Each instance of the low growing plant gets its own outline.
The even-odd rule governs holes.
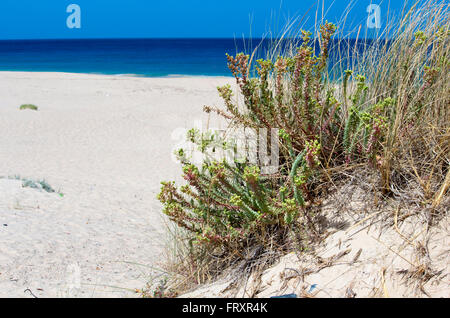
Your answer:
[[[25,109],[33,110],[37,111],[38,109],[38,107],[32,104],[24,104],[22,105],[21,105],[19,109],[22,110],[27,110]]]

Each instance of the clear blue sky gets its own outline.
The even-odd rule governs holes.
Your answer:
[[[37,39],[60,38],[139,38],[228,37],[260,37],[270,29],[276,36],[289,19],[298,16],[302,16],[310,9],[306,19],[302,24],[305,29],[313,27],[318,3],[320,16],[323,2],[328,21],[336,22],[340,19],[350,0],[193,0],[24,0],[0,0],[0,39]],[[405,0],[354,0],[347,21],[346,33],[362,25],[362,33],[367,27],[367,6],[372,3],[380,5],[381,13],[381,27],[384,27],[389,5],[391,14],[399,14],[404,4]],[[65,23],[70,14],[65,10],[69,4],[78,4],[81,9],[81,29],[69,29]],[[371,33],[377,29],[370,29]]]

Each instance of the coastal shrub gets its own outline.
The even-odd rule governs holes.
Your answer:
[[[279,137],[280,165],[276,173],[262,173],[263,162],[214,160],[207,157],[200,166],[195,166],[182,148],[176,153],[182,165],[185,185],[177,187],[174,182],[163,182],[158,198],[164,205],[163,211],[173,222],[186,231],[194,260],[205,265],[205,260],[198,260],[199,255],[215,262],[219,259],[249,260],[256,256],[247,254],[256,246],[259,256],[274,248],[284,249],[291,238],[309,241],[320,238],[319,217],[313,207],[319,203],[318,196],[335,178],[350,175],[352,166],[366,167],[377,172],[380,179],[379,188],[385,195],[401,197],[400,201],[414,203],[432,211],[430,218],[435,215],[450,186],[450,141],[449,32],[448,8],[428,4],[409,12],[401,19],[391,40],[379,39],[358,56],[350,69],[342,68],[341,78],[331,80],[328,65],[330,57],[329,45],[338,28],[334,24],[326,22],[320,28],[319,37],[312,40],[310,32],[302,31],[300,44],[292,54],[283,54],[253,61],[251,55],[240,53],[234,56],[227,55],[228,66],[236,81],[237,92],[229,85],[217,88],[226,108],[204,106],[204,112],[217,114],[229,122],[230,127],[242,127],[252,129],[277,129]],[[191,130],[187,137],[205,155],[209,148],[230,148],[226,140],[213,143],[212,134]],[[418,182],[422,191],[418,197],[411,197],[409,185]],[[316,55],[314,41],[319,41],[320,49]],[[198,272],[201,266],[192,264],[191,269]]]
[[[327,139],[319,137],[322,131],[335,131],[334,118],[335,109],[339,106],[331,91],[323,92],[323,83],[328,55],[328,44],[336,28],[333,24],[327,22],[321,30],[323,44],[319,57],[315,56],[309,44],[310,33],[304,32],[302,45],[294,58],[279,57],[274,63],[269,60],[258,60],[257,77],[249,78],[249,55],[239,54],[235,57],[227,56],[229,68],[234,76],[244,98],[245,110],[240,110],[231,100],[232,91],[230,86],[218,87],[219,93],[224,100],[228,114],[219,109],[205,108],[207,112],[214,111],[237,122],[241,127],[256,128],[279,128],[286,174],[262,175],[258,165],[251,165],[247,162],[230,164],[226,160],[209,162],[205,161],[199,169],[186,158],[182,149],[178,154],[183,167],[183,176],[188,184],[177,189],[173,182],[164,182],[158,198],[164,205],[164,213],[180,226],[195,234],[198,241],[235,250],[253,244],[263,244],[268,241],[282,244],[288,228],[299,222],[308,227],[314,228],[314,222],[305,209],[305,196],[308,197],[308,180],[313,176],[320,161],[321,140],[331,142],[332,138]],[[195,133],[191,131],[191,141],[196,141],[200,150],[204,150],[205,140],[192,138]],[[269,83],[269,76],[276,76],[276,85],[273,89]]]
[[[253,241],[261,241],[260,236],[299,222],[306,224],[308,229],[314,230],[314,221],[305,208],[306,201],[313,201],[310,181],[318,176],[321,170],[359,160],[366,160],[375,164],[384,160],[385,148],[389,146],[389,133],[397,122],[398,110],[398,93],[391,91],[392,97],[383,94],[376,98],[370,98],[370,88],[364,75],[356,75],[352,83],[353,91],[348,93],[349,79],[354,76],[351,70],[344,71],[341,96],[337,97],[334,92],[336,87],[326,83],[328,44],[337,27],[331,23],[325,23],[321,28],[321,51],[316,57],[310,44],[310,32],[302,32],[302,43],[294,57],[278,57],[275,61],[261,59],[256,61],[257,76],[250,77],[249,55],[239,53],[235,57],[227,55],[228,65],[237,83],[245,107],[239,107],[232,99],[233,91],[229,85],[217,88],[227,110],[205,106],[205,112],[215,112],[241,127],[279,129],[282,166],[279,173],[272,175],[261,175],[259,166],[236,162],[234,167],[226,162],[205,162],[199,169],[185,158],[181,149],[178,154],[183,165],[184,177],[188,184],[177,189],[173,182],[164,182],[158,198],[164,205],[164,213],[179,225],[195,234],[199,242],[215,243],[220,245],[247,244]],[[440,75],[439,68],[427,65],[422,72],[421,85],[416,91],[423,97],[408,105],[416,120],[426,93]],[[196,140],[199,150],[204,151],[206,139]],[[191,142],[195,133],[191,131]]]
[[[27,110],[25,109],[33,110],[37,111],[38,109],[38,107],[32,104],[24,104],[22,105],[21,105],[19,109],[22,110]]]

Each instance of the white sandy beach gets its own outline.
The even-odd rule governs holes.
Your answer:
[[[204,118],[202,105],[219,105],[221,102],[216,90],[216,86],[234,82],[231,78],[211,77],[151,78],[55,73],[0,72],[0,178],[0,206],[0,297],[76,297],[136,297],[132,289],[144,287],[152,272],[151,266],[162,260],[160,253],[166,237],[161,216],[161,207],[156,198],[162,180],[178,180],[180,173],[179,165],[171,160],[171,154],[177,141],[170,138],[175,129],[192,127],[194,121]],[[35,180],[45,180],[64,196],[21,186],[23,181],[7,178],[13,176]],[[26,103],[36,104],[40,110],[19,110],[19,106]]]

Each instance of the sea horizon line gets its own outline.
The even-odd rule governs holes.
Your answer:
[[[110,37],[98,38],[52,38],[30,39],[0,39],[0,42],[20,42],[25,41],[30,42],[37,41],[97,41],[106,40],[104,41],[113,40],[232,40],[236,41],[259,40],[270,40],[274,41],[279,40],[301,40],[301,37],[276,37],[272,38],[266,37],[247,37],[243,38],[229,37]],[[394,40],[389,38],[351,38],[343,37],[341,38],[333,38],[333,40],[340,40],[357,41],[372,40],[370,41],[379,40]]]

